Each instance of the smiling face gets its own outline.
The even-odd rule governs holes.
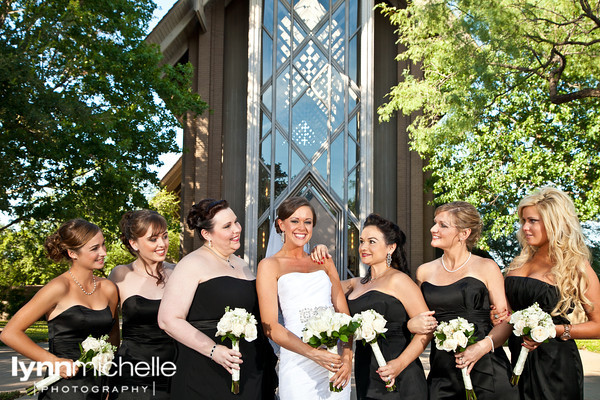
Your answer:
[[[215,214],[212,220],[213,224],[213,229],[209,232],[205,230],[202,231],[205,239],[211,241],[213,247],[220,253],[225,256],[229,256],[239,249],[240,243],[241,226],[235,213],[229,208],[220,211]]]
[[[284,231],[286,244],[293,244],[297,246],[304,246],[310,239],[312,235],[314,216],[310,207],[306,206],[301,206],[289,217],[284,220],[278,220],[279,227],[283,233]]]
[[[523,236],[529,245],[537,247],[541,247],[548,243],[548,238],[544,223],[536,206],[530,206],[523,208],[521,218]]]
[[[138,251],[137,252],[138,257],[143,259],[147,264],[162,262],[165,260],[169,245],[169,240],[167,231],[163,229],[156,229],[158,227],[150,226],[142,237],[140,237],[135,240],[130,240],[131,247]]]
[[[383,233],[375,226],[370,225],[363,228],[359,240],[359,252],[361,260],[364,264],[371,266],[386,262],[387,253],[393,252],[395,247],[392,245],[387,245]]]
[[[93,270],[102,269],[104,266],[104,259],[106,255],[106,248],[104,238],[102,232],[99,232],[80,248],[76,250],[68,250],[69,257],[73,260],[73,264],[89,270]]]
[[[434,219],[434,224],[430,230],[432,237],[431,246],[442,249],[450,248],[454,243],[458,242],[459,236],[459,231],[453,224],[452,216],[448,211],[444,211],[437,214]]]

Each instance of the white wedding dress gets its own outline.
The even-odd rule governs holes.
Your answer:
[[[285,274],[278,279],[278,294],[279,304],[283,317],[283,323],[286,328],[300,338],[302,337],[302,331],[308,319],[315,314],[319,309],[333,307],[331,300],[331,282],[325,271],[321,270],[309,273],[300,273],[296,272]],[[342,392],[330,392],[329,385],[328,371],[317,363],[303,356],[282,347],[280,351],[279,372],[279,395],[281,400],[291,400],[350,399],[350,383],[346,386]]]

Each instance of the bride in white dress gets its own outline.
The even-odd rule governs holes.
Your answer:
[[[322,264],[315,264],[304,250],[305,245],[310,240],[316,219],[314,210],[307,199],[300,197],[292,197],[285,200],[278,209],[277,227],[284,237],[284,242],[280,251],[259,263],[256,283],[262,323],[265,334],[281,347],[279,366],[279,396],[281,400],[332,399],[349,399],[352,356],[351,343],[344,343],[339,346],[341,355],[332,354],[325,349],[316,349],[301,341],[302,331],[307,320],[321,308],[333,307],[338,312],[349,313],[336,268],[329,259]],[[341,392],[330,392],[329,387],[328,371],[335,372],[332,381],[335,387],[344,388]],[[283,326],[278,319],[278,307],[283,315]]]

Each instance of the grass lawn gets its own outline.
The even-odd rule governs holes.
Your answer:
[[[35,342],[48,342],[47,321],[38,321],[31,326],[31,327],[26,330],[26,334]],[[4,328],[8,321],[0,321],[0,329]],[[5,346],[1,341],[0,346]]]
[[[600,353],[600,340],[576,340],[577,346],[580,349],[584,349],[592,352],[599,353]]]

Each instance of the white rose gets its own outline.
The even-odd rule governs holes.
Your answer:
[[[548,331],[545,327],[539,326],[537,326],[530,330],[530,337],[535,341],[539,343],[541,343],[548,339],[549,335]]]
[[[232,322],[231,332],[234,336],[239,338],[244,333],[245,329],[244,323],[238,319]]]
[[[248,324],[245,326],[244,335],[246,341],[250,342],[256,339],[257,337],[257,331],[256,324]]]
[[[467,347],[468,340],[466,336],[463,332],[455,332],[452,337],[462,349]]]
[[[374,320],[372,325],[374,330],[379,333],[383,333],[387,331],[387,327],[386,329],[385,326],[387,322],[382,316],[381,318],[377,318]]]
[[[451,338],[446,338],[446,339],[442,344],[442,348],[446,351],[455,351],[457,347],[457,343],[458,344],[456,340]]]
[[[101,342],[97,339],[90,336],[90,337],[86,338],[81,344],[85,352],[92,350],[95,352],[97,352],[101,351],[102,346]]]
[[[376,338],[377,332],[370,327],[363,327],[361,330],[361,334],[362,338],[368,342],[370,342],[374,340]]]
[[[229,315],[225,314],[220,320],[217,325],[217,332],[216,336],[223,336],[230,332],[232,328],[232,320]]]
[[[526,321],[522,319],[520,319],[514,325],[514,331],[515,335],[520,336],[522,336],[524,332],[523,331],[526,326]]]

